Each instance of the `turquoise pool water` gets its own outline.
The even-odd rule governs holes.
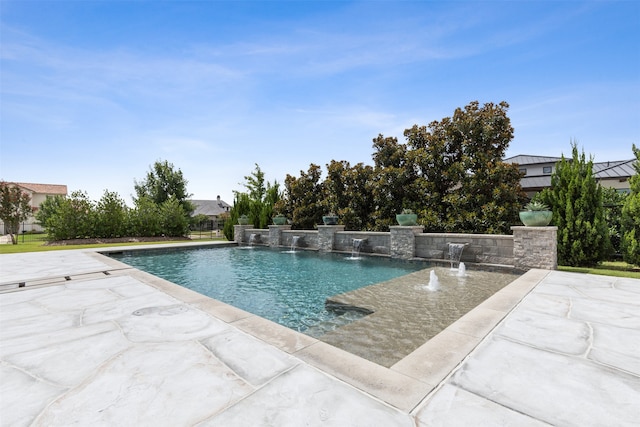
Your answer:
[[[299,251],[294,252],[261,248],[224,247],[220,248],[192,249],[145,253],[141,251],[110,255],[127,264],[205,295],[219,300],[301,332],[334,318],[338,315],[325,309],[325,302],[328,297],[357,289],[404,275],[428,267],[423,263],[405,262],[383,258],[362,257],[358,259],[352,259],[347,255],[342,254]]]

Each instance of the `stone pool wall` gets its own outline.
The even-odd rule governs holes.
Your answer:
[[[343,225],[318,225],[318,230],[292,230],[290,225],[270,225],[268,229],[257,229],[244,225],[235,225],[235,241],[239,244],[248,244],[254,234],[253,244],[274,247],[291,247],[295,236],[297,236],[297,248],[328,252],[333,251],[352,252],[354,239],[365,239],[359,251],[366,254],[378,254],[405,259],[419,258],[430,260],[449,260],[449,243],[458,243],[465,244],[461,260],[466,263],[473,263],[512,266],[518,269],[528,269],[532,268],[557,269],[557,227],[512,227],[514,235],[438,233],[423,233],[423,226],[392,226],[388,232],[345,231]]]
[[[467,262],[491,264],[514,265],[514,237],[509,235],[438,233],[423,233],[416,236],[416,242],[415,257],[431,259],[449,259],[449,243],[458,243],[466,245],[462,253],[461,262]]]

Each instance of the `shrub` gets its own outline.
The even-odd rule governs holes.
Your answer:
[[[634,144],[632,148],[636,157],[635,170],[635,174],[630,180],[630,188],[631,192],[626,198],[622,210],[622,224],[621,222],[622,235],[621,250],[625,261],[631,264],[640,265],[640,170],[640,150]]]
[[[591,158],[587,163],[584,152],[579,156],[576,144],[572,142],[572,160],[568,161],[563,155],[561,161],[557,164],[555,172],[552,176],[551,189],[544,190],[541,195],[541,199],[550,206],[553,212],[553,222],[558,228],[558,264],[572,266],[593,266],[603,260],[610,251],[609,233],[604,218],[604,210],[602,200],[602,189],[593,176],[593,163]]]

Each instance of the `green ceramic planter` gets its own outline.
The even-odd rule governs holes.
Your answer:
[[[417,225],[417,214],[396,214],[396,219],[399,225],[402,226],[412,226]]]
[[[282,216],[275,216],[272,218],[274,225],[285,225],[286,223],[286,217]]]
[[[520,211],[519,215],[522,222],[525,226],[548,226],[551,221],[552,217],[552,211]]]
[[[338,216],[328,215],[322,217],[324,225],[337,225],[338,221]]]

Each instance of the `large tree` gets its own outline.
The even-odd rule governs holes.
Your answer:
[[[415,209],[418,201],[411,189],[416,177],[414,167],[409,162],[407,144],[399,144],[396,137],[386,137],[380,134],[373,141],[374,152],[372,156],[374,161],[373,194],[375,209],[372,215],[376,230],[388,230],[389,226],[395,224],[395,215],[401,212],[403,208]]]
[[[373,141],[373,167],[360,164],[352,167],[347,161],[333,161],[327,165],[327,177],[320,183],[321,168],[313,164],[307,173],[302,172],[299,178],[288,176],[285,182],[286,213],[293,216],[295,227],[308,228],[318,223],[323,213],[335,212],[347,229],[367,229],[385,231],[395,224],[395,215],[408,208],[416,212],[427,231],[509,233],[511,225],[517,223],[518,212],[527,197],[520,187],[521,174],[516,166],[504,163],[502,159],[513,136],[513,129],[507,114],[508,104],[504,102],[497,104],[489,103],[481,105],[475,100],[465,107],[456,109],[453,116],[422,126],[416,125],[404,132],[406,143],[399,143],[397,138],[378,135]]]
[[[328,213],[323,206],[323,184],[320,180],[322,172],[320,166],[311,163],[307,172],[300,171],[300,177],[295,177],[291,175],[287,174],[285,181],[284,197],[285,203],[283,213],[292,219],[292,228],[297,229],[311,229],[321,222],[323,213]]]
[[[152,165],[145,178],[140,181],[134,180],[134,186],[136,194],[136,200],[144,197],[148,198],[155,203],[160,206],[168,200],[173,197],[183,209],[187,217],[194,211],[194,207],[188,199],[192,196],[187,191],[188,182],[184,177],[180,169],[175,169],[173,164],[166,161],[158,160]]]
[[[372,229],[374,225],[371,215],[375,208],[373,196],[373,168],[360,163],[352,166],[346,161],[332,161],[327,167],[327,175],[324,184],[326,212],[333,211],[337,214],[347,230],[363,230]]]
[[[622,234],[621,251],[626,262],[640,266],[640,149],[633,144],[632,149],[636,159],[634,166],[635,170],[635,174],[630,180],[630,194],[626,197],[624,205],[622,209]]]
[[[460,185],[456,187],[454,196],[449,195],[449,200],[454,208],[447,212],[447,228],[453,231],[461,231],[481,233],[508,233],[511,225],[517,222],[519,211],[525,199],[525,195],[520,186],[521,175],[516,165],[507,164],[502,161],[509,144],[513,137],[513,129],[507,115],[508,105],[505,101],[498,104],[486,103],[481,107],[476,100],[463,109],[457,108],[452,119],[444,125],[446,135],[445,140],[458,141],[453,143],[454,147],[461,150],[461,154],[452,154],[461,158],[459,165],[453,167],[456,173],[461,173]]]
[[[508,106],[506,102],[480,104],[476,100],[463,108],[456,109],[453,116],[432,122],[427,126],[414,126],[404,132],[407,144],[399,144],[396,139],[379,135],[374,141],[376,216],[377,229],[384,229],[393,223],[393,216],[405,207],[418,212],[427,231],[508,233],[511,225],[517,222],[518,212],[525,199],[525,195],[520,186],[521,175],[515,165],[505,164],[502,159],[513,136],[513,131],[507,113]]]
[[[22,191],[18,186],[4,181],[0,181],[0,220],[5,224],[5,230],[11,237],[13,244],[17,244],[17,240],[15,236],[18,232],[19,228],[19,223],[26,220],[32,213],[32,208],[30,204],[31,197],[27,193]]]

